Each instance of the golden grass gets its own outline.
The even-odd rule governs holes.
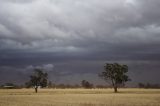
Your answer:
[[[0,106],[160,106],[160,89],[119,89],[119,93],[113,93],[113,89],[40,89],[38,93],[34,93],[34,89],[6,89],[4,90],[0,90]]]

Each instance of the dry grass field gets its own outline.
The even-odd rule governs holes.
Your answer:
[[[113,93],[113,89],[40,89],[38,93],[34,93],[34,89],[2,89],[0,91],[0,106],[160,106],[160,89],[119,89],[119,93]]]

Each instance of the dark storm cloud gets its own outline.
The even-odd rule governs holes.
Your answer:
[[[81,75],[86,73],[90,74],[94,74],[93,76],[101,70],[105,62],[121,62],[130,65],[132,71],[131,75],[136,78],[137,73],[141,70],[145,79],[149,72],[148,67],[153,67],[154,72],[153,77],[157,75],[159,66],[154,64],[160,64],[160,48],[159,50],[160,42],[160,14],[159,10],[160,1],[156,0],[115,0],[117,1],[109,0],[60,0],[0,0],[0,67],[26,67],[29,65],[37,65],[41,66],[44,64],[54,64],[56,69],[69,74],[63,74],[67,77],[77,75]],[[141,67],[134,68],[138,62]]]

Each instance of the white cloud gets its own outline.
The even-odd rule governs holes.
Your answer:
[[[54,65],[52,64],[47,64],[42,66],[44,70],[49,71],[53,71],[54,69]]]

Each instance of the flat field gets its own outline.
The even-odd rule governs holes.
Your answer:
[[[34,93],[34,89],[1,89],[0,92],[0,106],[160,106],[160,89],[118,89],[120,93],[115,93],[114,94],[113,89],[39,89],[39,90],[38,94]]]

